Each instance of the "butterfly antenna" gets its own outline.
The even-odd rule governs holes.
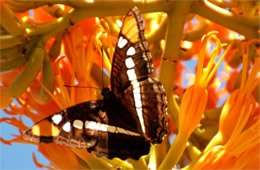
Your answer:
[[[95,87],[81,86],[76,86],[68,85],[64,85],[64,87],[73,88],[92,88],[98,90],[103,90],[101,88]]]
[[[104,49],[102,44],[101,48],[102,54],[102,62],[101,60],[102,64],[101,62],[102,66],[102,73],[101,71],[102,75],[102,88],[106,87],[104,85],[104,74],[103,76],[104,72],[104,60],[103,62],[104,58]]]

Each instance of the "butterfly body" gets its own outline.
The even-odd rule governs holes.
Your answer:
[[[150,143],[156,144],[162,142],[163,137],[167,132],[167,123],[165,117],[167,113],[167,104],[166,95],[162,85],[157,79],[152,77],[153,71],[152,59],[144,34],[143,20],[138,9],[135,7],[129,11],[124,20],[116,46],[112,64],[111,79],[111,89],[105,88],[102,91],[103,99],[84,102],[67,108],[38,122],[31,128],[25,132],[24,137],[28,141],[60,144],[80,148],[86,148],[89,152],[93,151],[98,156],[104,156],[110,158],[118,157],[122,159],[132,158],[137,159],[141,156],[149,153]]]

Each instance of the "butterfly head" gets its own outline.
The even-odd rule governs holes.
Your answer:
[[[109,97],[110,95],[111,97],[111,93],[112,93],[110,89],[108,88],[103,88],[101,93],[104,98],[104,99]]]

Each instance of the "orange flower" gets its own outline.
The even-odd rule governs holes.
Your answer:
[[[186,146],[186,143],[189,137],[192,132],[198,125],[201,119],[206,107],[208,96],[207,86],[212,78],[221,62],[230,48],[232,44],[230,44],[224,53],[216,64],[214,64],[217,56],[220,53],[222,45],[216,36],[216,32],[211,32],[206,35],[203,39],[202,46],[199,57],[197,70],[194,84],[186,90],[182,98],[179,112],[178,133],[175,140],[170,149],[166,157],[159,168],[165,169],[172,168],[176,164],[184,150]],[[208,45],[209,40],[215,40],[216,47],[210,55],[210,59],[206,67],[203,68],[205,56],[206,56]]]
[[[238,133],[223,146],[219,145],[213,147],[201,157],[193,167],[193,169],[259,169],[260,165],[259,157],[260,153],[259,151],[260,143],[259,136],[260,138],[259,131],[259,125],[260,121],[258,116],[258,120],[251,126],[247,129],[242,132]]]
[[[220,52],[222,46],[216,36],[214,32],[210,32],[203,40],[203,46],[200,53],[199,58],[195,81],[194,85],[188,88],[183,97],[180,108],[179,115],[179,134],[183,133],[187,138],[195,128],[198,124],[205,110],[207,102],[208,97],[208,93],[206,88],[208,84],[209,84],[217,69],[229,49],[230,49],[231,45],[229,46],[219,60],[214,66],[214,64],[216,57]],[[209,39],[215,40],[217,46],[213,51],[210,56],[210,60],[205,68],[203,68],[204,60],[205,55],[207,50],[207,44]]]
[[[259,83],[260,79],[258,76],[259,70],[259,58],[256,58],[255,61],[254,65],[250,74],[246,80],[247,75],[248,57],[246,54],[244,54],[243,61],[244,68],[243,68],[240,88],[234,91],[228,99],[225,104],[222,110],[220,118],[219,127],[219,131],[218,133],[208,146],[207,148],[211,148],[211,145],[215,145],[219,143],[225,143],[230,137],[237,130],[241,131],[245,125],[250,115],[254,113],[257,104],[254,97],[251,95],[252,91],[256,88]]]
[[[236,90],[236,91],[232,93],[228,100],[226,102],[222,110],[220,118],[219,128],[219,132],[223,138],[223,142],[227,141],[235,130],[236,126],[242,126],[243,128],[243,125],[239,125],[239,123],[246,123],[247,119],[248,119],[249,115],[253,114],[256,106],[256,102],[252,95],[251,95],[246,92],[240,91],[241,90]]]
[[[247,79],[248,55],[248,51],[244,51],[243,62],[244,67],[243,68],[240,88],[234,91],[230,96],[226,102],[223,108],[220,116],[219,125],[219,131],[211,141],[203,152],[200,159],[198,160],[193,168],[197,169],[214,168],[221,168],[244,169],[251,167],[255,168],[259,168],[259,160],[254,158],[256,157],[259,158],[259,150],[260,142],[259,125],[260,121],[259,116],[255,116],[256,109],[258,104],[254,98],[251,93],[260,82],[259,73],[259,58],[255,58],[255,62],[250,74],[249,74]],[[258,162],[250,165],[249,162],[251,162],[251,158],[253,158]],[[230,164],[231,160],[234,163]]]

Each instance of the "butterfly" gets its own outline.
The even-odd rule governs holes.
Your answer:
[[[148,45],[144,35],[144,22],[141,14],[138,8],[134,7],[129,11],[125,17],[118,37],[118,41],[116,45],[112,63],[111,78],[111,89],[107,88],[102,89],[103,100],[97,100],[89,101],[74,105],[52,115],[38,122],[24,133],[24,139],[33,142],[42,143],[54,143],[79,148],[86,148],[89,152],[93,152],[99,157],[105,156],[110,159],[117,157],[123,159],[132,158],[138,160],[140,156],[148,154],[150,149],[150,143],[154,144],[161,143],[167,131],[167,123],[166,119],[167,111],[167,101],[165,92],[162,85],[157,79],[153,77],[153,70],[152,57],[148,48]]]

